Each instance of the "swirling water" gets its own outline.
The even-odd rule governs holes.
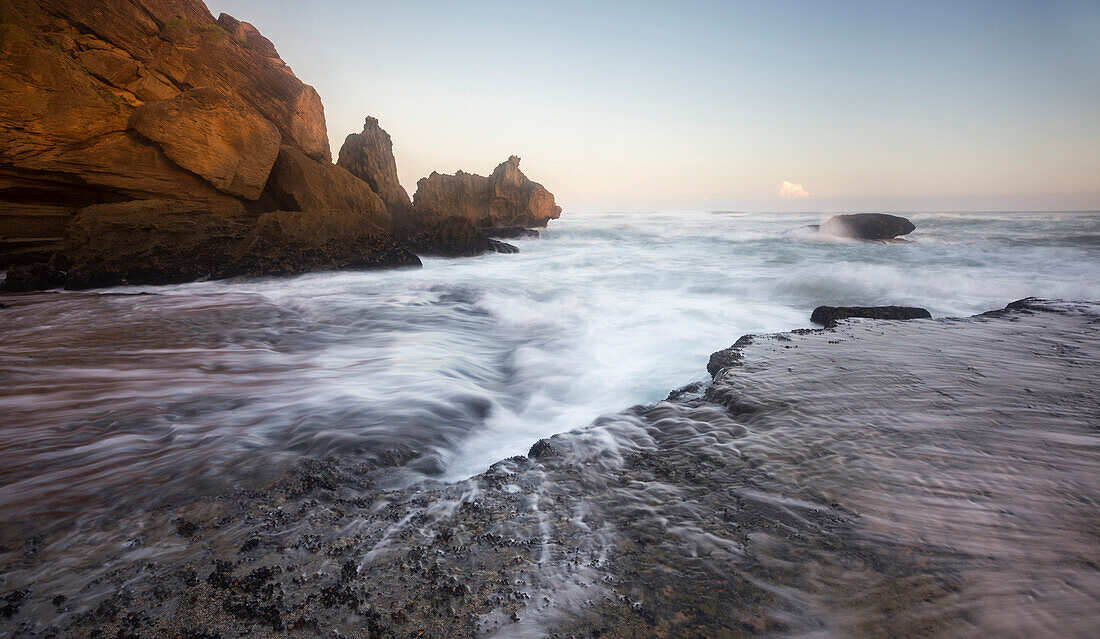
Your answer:
[[[661,399],[670,389],[704,376],[707,357],[743,334],[806,327],[810,309],[819,304],[913,304],[928,307],[935,316],[973,314],[1027,295],[1100,300],[1100,213],[916,214],[912,244],[882,244],[830,241],[797,230],[822,218],[818,214],[665,213],[567,215],[534,240],[519,240],[520,254],[461,259],[426,259],[424,269],[323,273],[283,279],[243,279],[172,286],[8,297],[0,316],[0,484],[4,526],[24,534],[49,521],[95,518],[122,504],[150,505],[179,491],[195,493],[256,481],[297,459],[356,454],[369,464],[400,464],[393,481],[406,482],[424,475],[455,479],[479,472],[498,459],[525,452],[536,439],[585,425],[601,414]]]

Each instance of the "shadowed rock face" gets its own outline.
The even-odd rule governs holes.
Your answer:
[[[546,226],[549,220],[559,218],[562,209],[555,204],[553,195],[540,184],[530,181],[519,169],[520,158],[513,156],[499,165],[488,178],[460,171],[454,175],[434,173],[420,180],[414,199],[414,207],[418,220],[424,223],[441,220],[453,216],[462,216],[481,228]]]
[[[864,318],[888,320],[905,320],[931,318],[931,314],[926,309],[918,307],[887,306],[865,307],[842,307],[818,306],[811,314],[811,322],[829,327],[834,326],[839,320],[851,318]]]
[[[835,216],[827,220],[820,226],[819,231],[833,236],[867,240],[885,240],[908,234],[914,231],[916,227],[912,222],[903,217],[885,214],[845,214]]]
[[[54,265],[66,271],[66,288],[82,289],[123,284],[169,284],[237,274],[226,258],[247,233],[247,226],[230,220],[243,212],[239,204],[218,205],[161,200],[139,200],[124,203],[95,205],[81,210],[67,228],[63,251],[54,259]]]
[[[372,190],[380,196],[398,226],[411,222],[412,203],[405,189],[400,185],[390,135],[380,128],[377,118],[367,116],[362,133],[349,134],[340,150],[337,165],[345,169],[353,175],[368,184]]]
[[[448,257],[459,257],[479,255],[487,252],[514,253],[519,252],[517,248],[509,244],[491,238],[467,219],[462,217],[455,216],[445,219],[440,223],[419,232],[409,241],[411,248],[418,253]]]

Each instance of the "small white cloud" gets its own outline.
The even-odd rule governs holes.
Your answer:
[[[811,194],[800,184],[787,181],[783,181],[778,192],[781,198],[790,199],[795,199],[808,198]]]

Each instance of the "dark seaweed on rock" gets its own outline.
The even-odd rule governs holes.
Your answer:
[[[518,253],[519,249],[514,246],[491,238],[481,229],[476,226],[466,218],[455,216],[446,219],[425,229],[409,240],[409,246],[415,252],[422,254],[449,257],[475,256],[490,252],[509,253]]]
[[[863,318],[885,320],[906,320],[931,318],[930,312],[926,309],[918,307],[888,306],[860,307],[843,307],[819,306],[814,309],[810,318],[811,322],[828,327],[834,327],[838,321],[851,318]]]

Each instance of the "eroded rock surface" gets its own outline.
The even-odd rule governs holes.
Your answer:
[[[400,184],[390,136],[380,127],[377,118],[367,116],[362,132],[349,134],[340,150],[337,165],[368,184],[374,192],[382,198],[395,221],[400,226],[411,224],[412,203],[406,191]]]
[[[414,209],[419,220],[425,224],[455,216],[464,217],[480,228],[546,226],[549,220],[559,218],[562,209],[555,204],[553,195],[540,184],[530,181],[519,169],[520,158],[513,156],[501,164],[487,177],[460,171],[453,175],[434,173],[419,181],[414,199]]]
[[[242,238],[264,214],[281,210],[282,228],[322,225],[336,216],[341,234],[330,233],[330,241],[346,243],[332,251],[372,262],[371,249],[392,243],[392,220],[372,188],[331,164],[323,108],[316,92],[293,75],[271,43],[252,26],[223,13],[216,22],[199,0],[107,0],[90,4],[73,0],[16,0],[4,4],[0,25],[0,177],[0,265],[47,261],[63,249],[75,266],[62,270],[70,275],[85,273],[71,286],[84,287],[90,282],[185,280],[199,273],[236,272],[230,258],[249,252],[225,245],[224,225]],[[224,263],[212,264],[218,253],[203,248],[195,233],[211,228],[210,246],[218,246]],[[165,231],[181,233],[180,242],[165,254]],[[282,265],[334,263],[327,258],[287,260]],[[75,215],[97,205],[128,204],[120,208],[91,210],[78,221]],[[74,238],[86,237],[93,226],[95,239],[74,248]],[[153,262],[122,265],[125,256]],[[289,226],[286,211],[302,219]],[[300,243],[286,252],[301,256]],[[269,225],[255,234],[270,237]],[[348,229],[357,220],[363,228]],[[169,275],[174,262],[181,269]]]
[[[161,148],[170,159],[181,167],[201,176],[221,191],[253,201],[260,196],[279,151],[281,136],[277,127],[240,99],[211,89],[204,88],[187,91],[170,99],[143,105],[134,111],[129,124],[132,129]]]
[[[998,313],[966,319],[853,324],[834,330],[767,335],[738,341],[741,365],[718,370],[713,382],[694,385],[665,401],[603,417],[590,426],[536,442],[527,457],[512,457],[465,481],[394,485],[387,463],[366,463],[359,453],[307,461],[260,485],[127,512],[71,537],[62,529],[39,535],[8,527],[0,559],[7,587],[0,627],[26,637],[179,636],[326,636],[749,637],[763,634],[913,637],[1028,636],[1092,637],[1095,633],[1096,507],[1100,492],[1095,476],[1096,359],[1100,354],[1096,305],[1024,301]],[[1017,365],[1024,360],[1045,373],[1022,382]]]
[[[271,43],[250,24],[222,13],[216,21],[200,0],[107,0],[90,4],[73,0],[12,0],[0,12],[0,236],[0,269],[11,265],[52,264],[78,288],[111,283],[154,283],[244,273],[292,273],[306,270],[419,263],[403,244],[416,235],[427,253],[468,254],[481,251],[441,225],[448,217],[461,216],[477,227],[539,225],[560,213],[548,191],[524,177],[514,156],[487,178],[462,174],[425,189],[424,203],[439,203],[419,214],[398,181],[391,139],[374,118],[367,118],[363,131],[347,137],[338,166],[332,165],[323,110],[318,94],[292,74]],[[10,286],[22,287],[44,278],[24,277],[34,270],[22,269]],[[511,246],[481,237],[485,250],[515,251]],[[200,229],[211,229],[210,247],[202,246]],[[179,243],[168,247],[165,233],[181,233]]]

